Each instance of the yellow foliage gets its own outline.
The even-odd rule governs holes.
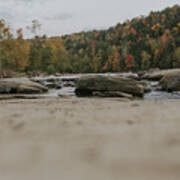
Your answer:
[[[162,26],[158,23],[157,22],[156,27],[160,28]]]
[[[154,24],[151,29],[154,31],[156,27]]]
[[[179,32],[179,29],[176,27],[175,28],[174,26],[173,31],[177,33]]]

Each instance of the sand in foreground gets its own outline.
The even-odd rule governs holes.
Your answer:
[[[0,179],[5,180],[103,180],[112,180],[116,179],[129,180],[179,180],[180,176],[180,101],[171,100],[161,101],[143,101],[123,102],[119,99],[81,99],[73,98],[63,99],[32,100],[18,100],[0,101]]]

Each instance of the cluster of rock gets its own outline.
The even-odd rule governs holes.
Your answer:
[[[162,90],[170,92],[175,91],[180,91],[180,69],[172,69],[170,70],[157,70],[146,72],[145,73],[140,75],[140,78],[143,79],[155,81],[159,81],[162,88]]]
[[[145,93],[150,91],[153,87],[150,88],[146,82],[147,81],[158,81],[160,86],[158,90],[171,91],[180,91],[180,69],[174,69],[172,70],[153,70],[146,72],[141,72],[137,74],[132,73],[112,74],[101,74],[97,75],[97,74],[65,76],[58,77],[54,77],[40,78],[42,77],[27,79],[29,78],[18,78],[4,79],[0,80],[0,94],[30,94],[43,93],[48,91],[48,89],[60,89],[63,87],[74,87],[76,88],[75,92],[77,96],[87,96],[110,97],[122,97],[130,99],[137,97],[143,97]]]
[[[68,78],[64,77],[63,79],[63,76],[59,77],[51,76],[49,77],[45,77],[43,78],[39,77],[31,78],[30,80],[34,82],[39,83],[44,86],[48,87],[50,89],[61,89],[63,87],[75,87],[75,80],[78,78]]]
[[[170,73],[164,76],[160,81],[161,87],[162,85],[163,90],[170,92],[175,91],[180,91],[180,69],[179,71],[173,72]]]
[[[89,96],[110,97],[123,97],[131,99],[135,97],[143,97],[145,93],[151,91],[151,89],[145,81],[158,81],[160,86],[161,87],[157,90],[172,91],[180,91],[180,69],[166,70],[161,70],[155,69],[157,70],[152,70],[150,71],[137,74],[125,74],[113,76],[98,76],[100,75],[87,76],[79,78],[76,83],[76,91],[75,91],[77,96]]]
[[[53,77],[54,78],[49,77],[51,78],[45,78],[37,77],[35,78],[31,78],[30,80],[34,82],[38,83],[44,86],[45,86],[50,89],[61,89],[62,87],[62,82],[60,80]]]

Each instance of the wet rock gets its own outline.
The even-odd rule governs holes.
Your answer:
[[[14,93],[22,93],[27,94],[40,93],[47,92],[48,90],[48,88],[38,83],[33,82],[25,78],[21,78],[17,79],[13,78],[15,79],[6,79],[0,80],[0,92],[1,94]]]
[[[93,96],[93,92],[107,92],[120,92],[129,94],[133,96],[143,97],[145,88],[140,82],[130,78],[117,77],[111,76],[103,76],[93,75],[95,76],[90,76],[82,77],[76,81],[76,95],[81,96]]]
[[[161,85],[163,90],[170,92],[175,91],[180,91],[180,70],[178,71],[169,73],[162,78],[160,82]]]

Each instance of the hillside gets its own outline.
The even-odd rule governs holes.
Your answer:
[[[68,53],[72,72],[115,72],[132,70],[135,71],[140,70],[144,70],[157,67],[162,69],[171,68],[175,68],[180,67],[180,6],[176,5],[172,7],[164,9],[163,11],[156,12],[152,12],[146,17],[143,16],[135,18],[130,21],[127,21],[122,24],[118,24],[114,27],[109,28],[108,30],[83,32],[75,34],[62,37],[64,45]]]
[[[35,37],[29,40],[24,39],[22,29],[17,30],[17,35],[11,34],[11,29],[4,20],[0,20],[0,77],[6,70],[15,71],[30,72],[34,71],[47,72],[51,74],[58,72],[63,73],[83,73],[116,72],[131,71],[146,70],[152,68],[159,68],[163,69],[180,67],[180,6],[176,5],[170,8],[167,8],[159,12],[151,12],[148,17],[141,16],[127,21],[122,24],[118,24],[114,27],[112,27],[107,30],[83,32],[61,37],[55,37],[47,38],[46,36],[40,37]],[[36,32],[39,26],[38,21],[33,21],[32,28],[31,26],[32,32]]]

